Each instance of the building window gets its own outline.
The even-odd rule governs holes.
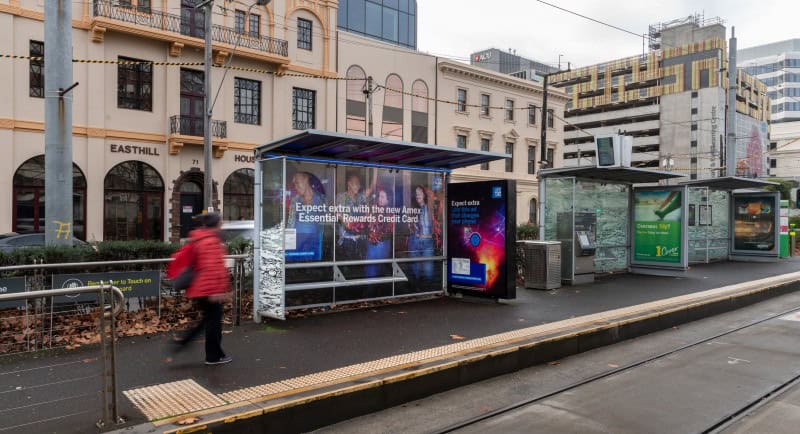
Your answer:
[[[535,174],[536,164],[535,162],[536,158],[536,147],[534,146],[528,146],[528,156],[527,173],[530,174]]]
[[[256,38],[260,37],[260,16],[256,14],[251,14],[248,19],[249,23],[249,27],[248,32],[249,36]]]
[[[384,91],[384,100],[382,126],[382,137],[403,140],[403,83],[400,77],[396,74],[392,74],[387,77],[386,84]]]
[[[233,221],[254,219],[254,183],[255,175],[253,169],[245,168],[233,172],[226,180],[223,187],[223,219]]]
[[[698,108],[692,108],[691,110],[691,114],[698,114]]]
[[[695,123],[692,123],[690,127],[690,130],[693,131],[697,131],[698,127],[699,126]]]
[[[770,159],[770,168],[777,168],[777,159]]]
[[[466,149],[467,147],[467,136],[465,135],[457,135],[457,139],[456,144],[458,148],[462,149]]]
[[[315,128],[315,97],[317,91],[299,88],[293,88],[293,98],[292,111],[293,129],[302,130]]]
[[[148,111],[152,111],[152,64],[136,59],[119,57],[120,64],[118,66],[118,107],[122,108]],[[125,62],[144,62],[142,63],[130,63],[126,64]]]
[[[136,5],[133,4],[133,0],[119,0],[119,5],[123,7],[132,8],[135,6],[135,9],[141,12],[146,13],[150,13],[150,0],[138,0]]]
[[[113,167],[106,176],[104,182],[104,240],[162,240],[164,224],[164,184],[162,179],[153,167],[141,161],[127,161]]]
[[[300,18],[298,18],[297,27],[297,45],[298,49],[312,50],[312,21]]]
[[[424,143],[428,143],[428,87],[422,80],[416,80],[412,87],[412,110],[411,115],[412,129],[411,133],[413,142]]]
[[[698,97],[698,93],[697,91],[693,91],[692,93],[691,91],[691,98],[696,98]]]
[[[487,153],[490,149],[490,140],[487,138],[481,138],[481,151],[486,151]],[[485,162],[480,165],[481,170],[489,170],[489,162]]]
[[[554,110],[552,109],[548,109],[547,112],[547,118],[546,122],[547,128],[554,128]]]
[[[354,65],[347,69],[346,77],[349,79],[346,82],[346,133],[362,135],[366,135],[366,97],[363,92],[366,79],[366,75],[362,68]]]
[[[239,34],[245,34],[245,27],[246,15],[244,11],[240,10],[235,10],[235,32]]]
[[[460,112],[466,112],[467,110],[467,91],[464,89],[458,89],[457,92],[457,111]]]
[[[697,140],[693,140],[690,142],[690,146],[694,148],[698,147],[697,146]]]
[[[30,41],[29,50],[30,57],[41,57],[41,60],[30,60],[29,65],[29,75],[30,83],[29,94],[31,97],[44,98],[44,43],[39,41]]]
[[[255,125],[260,125],[261,82],[236,77],[234,87],[234,122]]]
[[[536,106],[534,105],[529,105],[528,108],[528,124],[531,125],[535,125],[536,123]]]
[[[514,160],[514,143],[507,142],[505,148],[505,153],[511,156],[505,160],[505,171],[511,173],[509,172],[513,172]]]
[[[538,212],[537,199],[533,197],[530,201],[529,206],[529,223],[534,224],[536,224],[538,220]]]
[[[514,121],[514,101],[509,99],[506,99],[505,106],[505,120],[508,121]]]
[[[486,94],[481,94],[481,107],[480,112],[481,116],[489,117],[490,115],[490,95]]]
[[[544,167],[551,168],[554,166],[554,149],[552,148],[547,148],[546,153],[546,163]]]
[[[13,190],[12,207],[13,211],[12,232],[44,232],[46,223],[45,208],[45,155],[39,155],[24,162],[17,170],[12,179]],[[73,162],[72,167],[73,189],[73,236],[82,240],[86,240],[86,180],[81,170]]]

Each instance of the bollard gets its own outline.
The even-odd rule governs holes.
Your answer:
[[[791,231],[789,232],[790,244],[790,248],[789,255],[790,257],[794,256],[796,244],[795,231]]]

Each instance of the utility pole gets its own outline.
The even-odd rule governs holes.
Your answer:
[[[726,130],[727,128],[726,158],[725,162],[726,166],[725,172],[726,176],[736,176],[736,166],[737,162],[736,153],[736,108],[737,72],[736,55],[737,41],[735,37],[735,27],[731,27],[731,36],[729,44],[728,77],[728,95],[727,102],[728,106],[727,123]]]
[[[45,42],[45,192],[45,204],[44,227],[46,244],[72,245],[73,227],[72,124],[72,95],[67,93],[74,88],[72,66],[72,0],[49,0],[44,2]]]
[[[373,95],[374,91],[373,84],[373,77],[368,75],[366,86],[363,92],[366,96],[367,100],[367,108],[368,130],[368,136],[373,136]]]
[[[540,156],[540,160],[541,168],[545,168],[550,167],[550,163],[547,159],[547,146],[546,146],[548,107],[547,109],[548,95],[548,80],[549,74],[545,74],[543,82],[543,95],[541,115]]]
[[[204,64],[204,82],[205,86],[204,93],[204,211],[209,212],[213,211],[212,193],[213,189],[212,162],[212,133],[211,129],[212,115],[211,93],[212,93],[211,77],[212,61],[212,26],[213,0],[207,0],[204,4],[196,6],[196,8],[204,7],[204,37],[205,41]]]

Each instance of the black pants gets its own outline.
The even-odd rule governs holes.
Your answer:
[[[221,347],[223,304],[210,301],[205,297],[195,299],[196,306],[203,311],[202,319],[198,322],[196,326],[187,332],[181,340],[180,344],[185,345],[192,341],[203,329],[205,332],[205,345],[206,361],[211,362],[215,362],[226,356]]]

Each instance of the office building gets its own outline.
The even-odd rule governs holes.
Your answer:
[[[337,25],[339,29],[376,39],[385,42],[413,49],[417,49],[417,15],[416,0],[338,0],[338,8]]]
[[[470,64],[474,66],[532,81],[542,82],[544,76],[558,71],[558,68],[533,60],[517,55],[514,50],[504,51],[494,48],[490,48],[485,50],[474,53],[470,55]]]
[[[570,98],[565,110],[564,166],[594,164],[594,136],[621,132],[634,137],[632,161],[635,166],[679,171],[692,180],[717,176],[724,165],[725,127],[728,79],[723,72],[727,60],[725,27],[720,19],[704,20],[697,16],[650,26],[650,50],[643,54],[559,73],[549,77],[551,85],[565,90]],[[767,124],[769,117],[769,101],[766,95],[766,86],[740,69],[737,75],[737,174],[747,176],[762,176],[766,174]]]

